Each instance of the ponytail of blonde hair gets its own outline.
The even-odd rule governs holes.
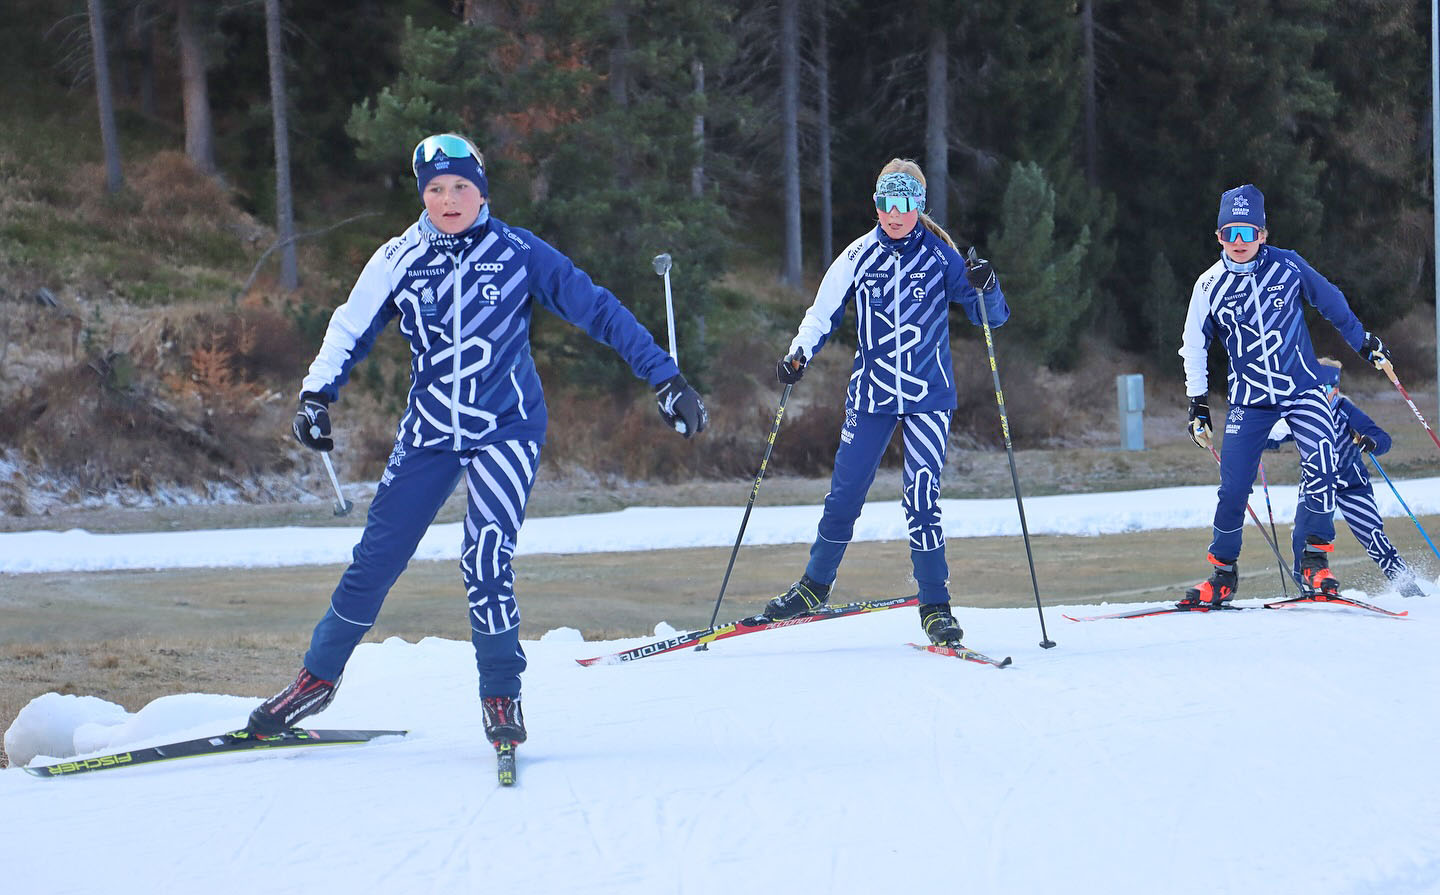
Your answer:
[[[898,172],[906,174],[918,180],[922,186],[926,186],[926,179],[920,166],[914,160],[908,159],[894,158],[881,169],[877,176],[877,180],[887,174]],[[921,211],[919,215],[919,219],[923,225],[953,249],[959,251],[957,244],[944,229],[925,212]]]

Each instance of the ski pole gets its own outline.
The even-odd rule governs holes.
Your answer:
[[[1378,365],[1401,394],[1416,417],[1435,443],[1440,449],[1440,439],[1425,419],[1406,390],[1398,379],[1389,360],[1387,358]]]
[[[1287,574],[1283,558],[1277,546],[1276,541],[1272,540],[1258,516],[1247,501],[1246,509],[1275,556],[1282,576]],[[1207,432],[1204,438],[1206,447],[1210,452],[1219,466],[1223,469],[1220,456],[1214,447]]]
[[[669,352],[673,360],[678,361],[675,323],[673,309],[671,285],[669,274],[672,264],[672,256],[668,253],[663,253],[654,257],[652,264],[656,273],[664,278],[666,314],[669,339]]]
[[[787,383],[782,393],[774,420],[768,436],[762,458],[742,519],[716,601],[709,627],[715,626],[721,604],[743,537],[744,532],[754,506],[783,417],[787,400],[793,388],[793,383]],[[697,652],[708,649],[708,644],[703,643],[696,647]]]
[[[1418,521],[1418,520],[1403,499],[1390,478],[1373,454],[1365,453],[1371,462],[1386,480],[1394,494],[1434,553],[1440,559],[1440,552]]]
[[[998,370],[992,335],[983,294],[980,294],[978,303],[1004,440],[1022,531],[1032,585],[1042,631],[1042,640],[1039,645],[1046,649],[1053,648],[1056,644],[1048,638],[1025,515],[1006,410]],[[967,252],[967,266],[979,261],[973,245]]]
[[[1278,545],[1278,535],[1276,527],[1263,460],[1259,465],[1259,472],[1265,497],[1271,532],[1274,541]],[[1287,577],[1282,567],[1281,573],[1282,589],[1284,594],[1288,599],[1288,585],[1286,581]]]
[[[337,498],[334,515],[339,516],[347,516],[353,508],[353,503],[347,500],[344,496],[328,452],[321,452],[322,459]]]

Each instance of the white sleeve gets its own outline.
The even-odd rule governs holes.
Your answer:
[[[795,337],[790,344],[789,353],[793,355],[797,349],[804,350],[806,359],[813,359],[818,348],[831,332],[836,315],[848,297],[853,283],[856,266],[863,253],[863,244],[868,237],[862,237],[854,242],[832,262],[818,289],[813,303],[806,311]]]
[[[319,392],[326,386],[331,384],[340,376],[361,338],[371,326],[391,292],[387,254],[393,243],[388,243],[374,253],[357,279],[346,302],[337,308],[330,319],[321,347],[302,382],[302,392]]]
[[[1178,352],[1183,360],[1187,397],[1208,395],[1208,353],[1209,337],[1204,329],[1210,313],[1208,296],[1209,288],[1214,283],[1214,276],[1208,271],[1196,281],[1192,292],[1183,330],[1182,345]]]

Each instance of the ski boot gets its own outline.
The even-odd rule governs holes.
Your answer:
[[[339,681],[327,681],[316,677],[303,667],[296,680],[279,693],[264,702],[251,713],[246,729],[252,734],[262,736],[272,736],[282,733],[296,725],[300,720],[323,711],[333,701]]]
[[[831,586],[813,581],[806,575],[802,575],[801,579],[792,585],[786,593],[778,596],[769,601],[761,612],[763,618],[770,621],[790,619],[815,612],[826,605]]]
[[[484,714],[484,726],[487,738],[494,744],[507,743],[514,745],[525,742],[527,737],[519,698],[503,697],[482,697],[482,706]]]
[[[948,602],[942,603],[922,603],[918,606],[922,628],[933,645],[939,646],[958,645],[963,635],[963,631],[953,616]]]
[[[1236,593],[1238,586],[1238,570],[1236,561],[1224,561],[1207,552],[1207,559],[1215,568],[1209,579],[1187,590],[1184,597],[1177,603],[1177,608],[1196,610],[1219,609],[1226,608]]]
[[[527,739],[520,699],[508,697],[482,697],[482,704],[485,733],[497,753],[497,770],[499,783],[504,786],[514,785],[516,777],[515,747]]]
[[[1301,560],[1301,574],[1300,587],[1303,596],[1318,600],[1324,600],[1339,594],[1339,582],[1328,567],[1328,554],[1333,551],[1333,543],[1324,542],[1313,536],[1308,536]]]

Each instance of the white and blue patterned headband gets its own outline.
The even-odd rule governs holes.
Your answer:
[[[918,179],[907,173],[897,171],[882,175],[876,182],[875,195],[877,200],[882,197],[907,197],[913,199],[918,210],[925,211],[926,207],[926,188]]]

